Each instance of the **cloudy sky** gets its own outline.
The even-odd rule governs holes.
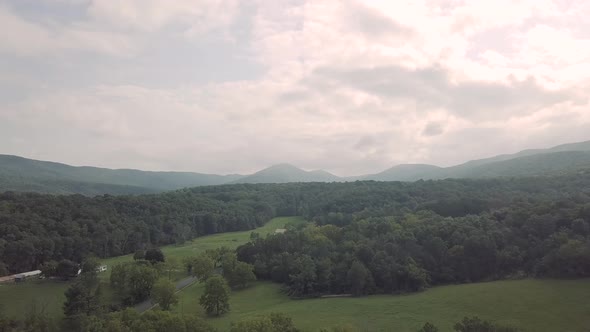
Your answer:
[[[378,171],[400,163],[430,163],[443,166],[497,154],[590,139],[590,2],[585,0],[414,0],[408,1],[256,0],[0,0],[0,152],[79,165],[220,173],[248,173],[276,163],[288,162],[306,169],[325,169],[344,176]]]

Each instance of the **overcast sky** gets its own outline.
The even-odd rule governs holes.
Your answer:
[[[590,139],[590,0],[464,0],[359,1],[207,0],[0,0],[0,152],[79,165],[218,173],[247,173],[283,161],[307,169],[325,169],[341,176],[376,172],[400,163],[428,163],[445,166],[487,156]]]

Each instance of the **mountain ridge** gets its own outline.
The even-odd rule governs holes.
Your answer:
[[[146,171],[125,168],[121,169],[113,169],[88,166],[73,166],[57,162],[35,160],[17,156],[0,154],[0,191],[30,191],[47,193],[96,195],[105,194],[138,194],[153,193],[197,186],[246,183],[328,182],[342,182],[363,180],[386,181],[405,181],[432,180],[448,178],[478,178],[512,176],[535,176],[574,172],[590,168],[590,141],[584,141],[559,145],[545,149],[528,149],[512,154],[504,154],[482,159],[472,160],[455,166],[443,167],[426,164],[404,164],[396,165],[378,173],[348,177],[340,177],[324,170],[315,170],[307,171],[287,163],[275,164],[252,174],[244,175],[235,174],[223,175],[190,172]]]

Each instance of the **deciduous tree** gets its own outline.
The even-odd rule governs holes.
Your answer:
[[[154,301],[158,303],[160,307],[164,310],[170,310],[171,306],[178,304],[178,297],[176,293],[176,288],[173,283],[169,281],[164,279],[160,279],[154,286],[152,290],[152,297]]]
[[[224,278],[218,275],[215,275],[207,279],[204,293],[200,299],[200,304],[204,307],[207,314],[217,316],[221,315],[230,310],[229,303],[230,288]]]

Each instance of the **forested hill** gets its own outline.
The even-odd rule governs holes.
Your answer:
[[[590,167],[590,141],[557,146],[549,149],[526,150],[515,154],[470,161],[463,164],[446,168],[423,164],[408,164],[398,165],[379,173],[352,177],[340,177],[322,170],[306,171],[289,164],[280,164],[269,167],[250,175],[222,175],[181,172],[155,172],[125,169],[117,170],[92,167],[76,167],[58,163],[33,160],[9,155],[0,155],[0,191],[12,191],[69,194],[76,193],[90,196],[105,194],[131,194],[154,193],[189,187],[238,183],[279,183],[302,182],[350,182],[358,180],[393,181],[409,181],[454,178],[479,178],[573,174]]]
[[[456,180],[420,181],[412,183],[363,181],[346,183],[241,184],[191,188],[168,193],[132,196],[108,196],[86,197],[81,195],[59,196],[30,193],[0,193],[0,268],[5,265],[10,272],[18,272],[37,268],[46,261],[66,259],[80,261],[89,254],[105,257],[126,254],[143,248],[181,242],[197,236],[220,232],[252,229],[263,224],[274,216],[301,215],[319,225],[331,224],[338,227],[386,222],[396,230],[417,215],[421,223],[452,223],[451,228],[435,233],[450,245],[474,232],[494,241],[494,248],[499,250],[508,245],[522,246],[526,254],[529,244],[535,246],[535,260],[542,259],[569,238],[581,240],[582,246],[587,245],[590,217],[590,174],[583,174],[552,177],[479,180]],[[475,215],[460,232],[453,231],[468,215]],[[418,241],[415,233],[413,241]]]
[[[582,169],[590,168],[590,142],[583,142],[555,147],[550,149],[527,150],[511,155],[502,155],[490,158],[470,161],[460,165],[443,168],[430,165],[414,164],[398,165],[377,174],[367,176],[363,178],[379,181],[409,181],[452,178],[481,178],[523,176],[535,176],[552,175],[568,173],[575,173]]]
[[[92,167],[77,167],[59,163],[35,160],[9,155],[0,155],[0,191],[29,191],[45,193],[67,194],[76,193],[87,195],[116,194],[129,194],[152,193],[173,190],[188,187],[207,185],[216,185],[226,183],[238,179],[241,175],[220,175],[183,172],[156,172],[125,169],[112,169]]]

